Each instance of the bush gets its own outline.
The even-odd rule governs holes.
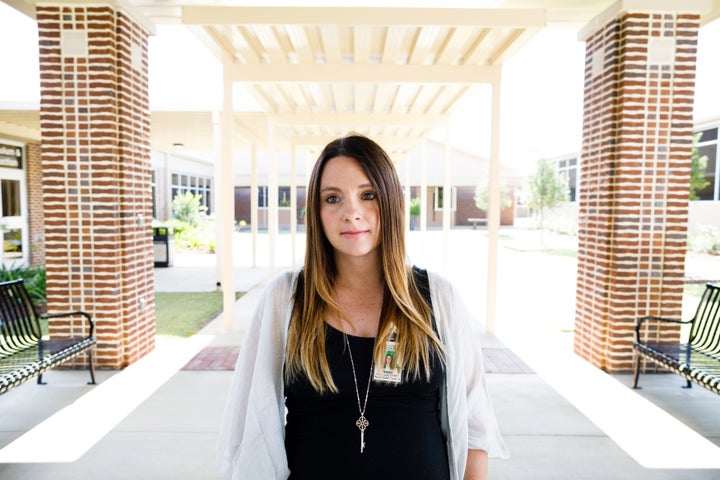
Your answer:
[[[175,245],[178,250],[191,250],[206,253],[215,253],[215,239],[216,237],[214,219],[209,219],[201,222],[195,227],[185,229],[176,234],[175,239]]]
[[[185,250],[191,250],[206,253],[215,253],[215,221],[213,216],[205,216],[194,225],[175,219],[162,222],[153,222],[153,226],[164,226],[172,228],[176,250],[180,251]]]
[[[46,271],[44,267],[21,267],[7,268],[4,264],[0,268],[0,280],[2,282],[19,279],[23,279],[33,305],[39,308],[44,308],[46,301]]]
[[[196,195],[188,191],[177,194],[172,201],[172,217],[177,220],[185,223],[193,227],[198,226],[206,216],[207,208],[201,203],[202,195]]]
[[[699,227],[699,233],[690,239],[690,249],[694,251],[711,254],[720,254],[720,230],[710,225],[706,225]]]
[[[201,202],[203,195],[196,195],[188,191],[177,194],[174,198],[172,204],[172,219],[162,222],[154,221],[153,226],[166,226],[172,228],[174,236],[175,248],[180,251],[185,250],[191,250],[206,253],[215,253],[215,225],[213,216],[206,215],[207,209]]]

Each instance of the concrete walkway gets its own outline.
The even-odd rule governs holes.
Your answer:
[[[631,390],[629,375],[607,375],[578,360],[571,352],[575,273],[575,259],[560,252],[572,249],[572,242],[562,237],[554,239],[557,255],[538,252],[531,232],[507,233],[499,257],[497,334],[483,337],[485,347],[509,346],[535,371],[529,374],[488,374],[488,384],[512,459],[490,461],[491,478],[508,480],[649,479],[720,479],[720,398],[700,388],[681,389],[682,380],[676,375],[643,375],[641,391]],[[258,269],[240,264],[236,270],[236,285],[249,293],[236,302],[231,333],[224,330],[222,315],[191,339],[158,338],[157,351],[121,372],[99,371],[100,386],[85,386],[87,371],[54,371],[46,374],[47,386],[26,384],[0,397],[0,479],[51,479],[217,479],[214,458],[215,440],[232,373],[228,371],[182,371],[182,366],[207,345],[237,345],[268,276],[260,258]],[[445,239],[440,232],[410,234],[409,247],[412,262],[443,272],[460,288],[468,304],[484,322],[485,231],[457,230]],[[179,256],[173,269],[156,269],[156,290],[215,289],[215,269],[211,258]],[[289,266],[286,245],[279,245],[277,264]],[[527,292],[518,298],[518,284]],[[445,257],[433,254],[444,249]]]

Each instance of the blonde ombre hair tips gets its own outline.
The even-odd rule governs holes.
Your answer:
[[[344,317],[344,313],[335,300],[333,287],[336,275],[334,250],[324,233],[320,217],[320,182],[326,163],[339,156],[347,156],[356,160],[368,178],[377,195],[380,217],[380,248],[385,286],[383,305],[374,350],[375,365],[382,365],[385,353],[385,344],[395,326],[397,343],[396,361],[404,368],[404,378],[418,378],[423,374],[429,380],[433,350],[442,358],[442,345],[432,326],[432,313],[416,284],[406,257],[404,221],[405,210],[403,193],[396,170],[387,153],[371,139],[360,135],[352,134],[335,140],[327,145],[320,155],[311,174],[306,201],[306,251],[303,271],[296,289],[289,329],[285,360],[286,381],[304,373],[317,392],[337,391],[327,360],[325,345],[325,318],[332,310]]]

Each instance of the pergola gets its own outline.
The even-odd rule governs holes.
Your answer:
[[[422,144],[434,128],[442,126],[473,85],[489,84],[492,94],[491,111],[477,113],[490,117],[490,207],[488,213],[488,289],[487,326],[492,331],[495,319],[495,282],[499,221],[500,175],[499,124],[503,64],[539,30],[549,26],[583,27],[584,36],[591,35],[611,19],[625,11],[698,11],[701,24],[720,16],[720,0],[674,0],[507,0],[458,4],[451,2],[424,2],[423,6],[406,7],[399,2],[385,6],[265,6],[267,2],[128,0],[41,2],[33,0],[10,0],[5,2],[33,17],[41,5],[76,6],[109,5],[122,11],[149,34],[157,23],[186,24],[205,44],[223,65],[223,109],[200,126],[208,143],[213,144],[219,156],[216,170],[217,202],[220,228],[218,246],[224,267],[222,275],[226,317],[230,321],[234,297],[231,242],[233,219],[232,151],[241,143],[262,146],[272,152],[302,148],[318,149],[332,138],[354,131],[370,135],[395,155],[402,155]],[[197,114],[152,115],[152,129],[174,132],[175,137],[199,134]],[[233,111],[233,85],[243,82],[264,110],[260,115]],[[270,154],[269,208],[271,245],[277,232],[277,157]],[[7,112],[0,119],[0,126],[38,130],[38,120]],[[450,229],[450,202],[445,202],[443,229]],[[129,52],[130,61],[143,53]],[[603,68],[601,63],[592,65],[593,72]]]

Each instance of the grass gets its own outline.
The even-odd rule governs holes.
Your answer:
[[[222,292],[218,291],[210,292],[155,292],[155,299],[156,329],[158,335],[163,335],[183,337],[189,337],[196,333],[222,312],[223,304]],[[241,297],[243,293],[237,292],[236,299]]]

